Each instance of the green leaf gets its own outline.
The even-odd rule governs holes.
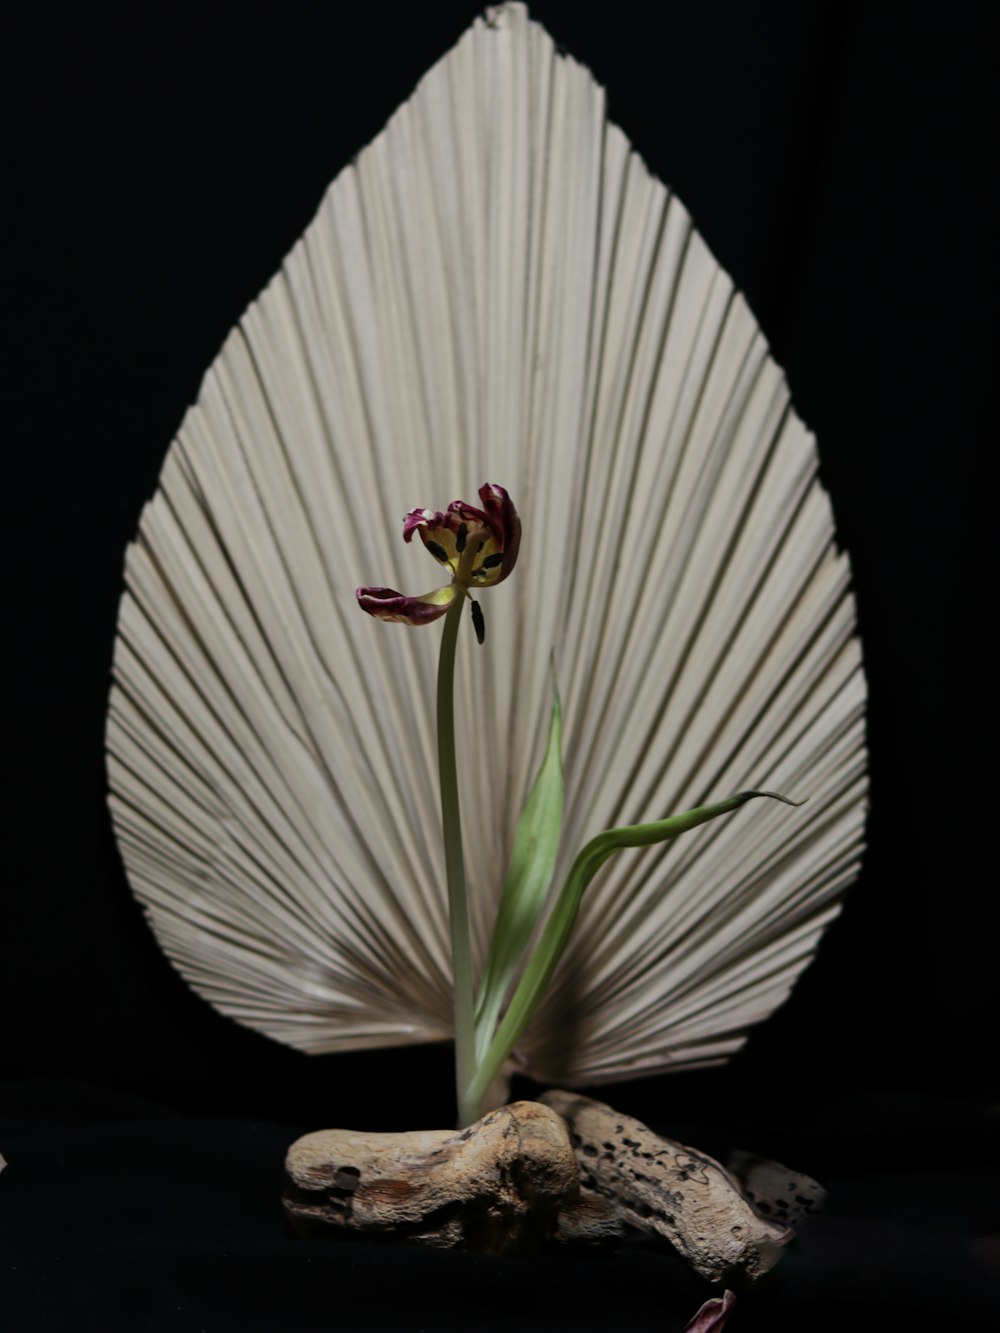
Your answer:
[[[483,1055],[477,1046],[477,1070],[472,1086],[473,1095],[482,1096],[525,1029],[541,998],[570,936],[583,893],[600,867],[609,857],[622,848],[650,846],[671,839],[700,824],[733,811],[755,797],[769,797],[793,805],[801,804],[776,793],[761,791],[745,791],[720,802],[694,809],[658,822],[612,829],[598,835],[585,845],[576,858],[548,918],[537,945],[492,1042]]]
[[[545,753],[517,824],[510,861],[482,979],[476,1009],[476,1060],[481,1059],[489,1046],[506,994],[544,905],[555,869],[562,818],[564,791],[561,751],[562,723],[559,695],[553,688],[553,702]]]

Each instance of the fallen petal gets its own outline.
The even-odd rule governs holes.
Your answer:
[[[693,1318],[685,1327],[684,1333],[718,1333],[723,1328],[735,1302],[734,1294],[727,1290],[722,1297],[713,1298],[705,1302]]]

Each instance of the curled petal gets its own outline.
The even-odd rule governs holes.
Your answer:
[[[425,547],[440,563],[446,566],[453,575],[457,573],[464,544],[459,532],[463,525],[461,517],[455,514],[424,509],[416,509],[409,512],[404,519],[403,537],[405,542],[411,542],[414,532],[418,532]]]
[[[356,590],[356,597],[361,608],[375,617],[386,621],[417,625],[427,624],[443,616],[460,592],[454,583],[424,595],[411,598],[387,587],[361,587]]]
[[[735,1296],[727,1289],[722,1297],[710,1298],[699,1310],[685,1328],[684,1333],[721,1333],[735,1302]]]
[[[441,527],[447,523],[448,515],[439,511],[417,508],[408,512],[404,518],[403,533],[403,540],[408,543],[412,540],[414,532],[420,530],[422,536],[425,529]]]
[[[486,587],[500,583],[514,568],[520,543],[521,527],[519,516],[505,489],[488,482],[478,491],[484,507],[480,509],[460,500],[453,501],[444,512],[420,508],[411,510],[404,518],[403,537],[407,543],[418,532],[425,548],[465,586]]]
[[[494,534],[498,547],[503,553],[503,559],[498,576],[490,582],[498,583],[507,577],[516,563],[521,537],[521,523],[516,509],[505,489],[493,483],[487,483],[480,488],[479,493],[487,522]]]

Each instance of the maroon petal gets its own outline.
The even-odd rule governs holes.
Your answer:
[[[460,522],[476,523],[491,527],[491,521],[485,512],[463,501],[455,500],[448,505],[447,517],[457,526]]]
[[[427,527],[439,527],[445,525],[448,520],[447,514],[442,512],[418,508],[408,512],[404,518],[403,533],[403,540],[408,543],[412,540],[414,532]]]
[[[521,522],[515,507],[505,489],[493,483],[487,483],[480,488],[479,492],[488,524],[495,534],[503,556],[500,575],[494,580],[498,583],[507,577],[516,563],[521,537]]]
[[[685,1328],[683,1333],[719,1333],[723,1328],[735,1302],[734,1294],[727,1290],[722,1297],[713,1298],[705,1302]]]
[[[488,587],[500,582],[513,570],[520,544],[521,528],[519,516],[505,489],[488,482],[478,492],[485,508],[479,509],[461,500],[452,501],[444,512],[423,508],[411,509],[404,518],[403,537],[408,544],[418,532],[425,547],[464,586]]]
[[[356,597],[361,608],[370,614],[385,621],[417,625],[427,624],[443,616],[459,594],[453,583],[431,593],[417,597],[408,597],[392,589],[383,587],[361,587],[356,590]]]

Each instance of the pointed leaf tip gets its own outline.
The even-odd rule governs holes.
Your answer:
[[[797,808],[805,804],[808,798],[804,798],[800,801],[796,801],[779,793],[767,790],[751,790],[740,793],[739,796],[745,800],[761,797],[773,799]]]

